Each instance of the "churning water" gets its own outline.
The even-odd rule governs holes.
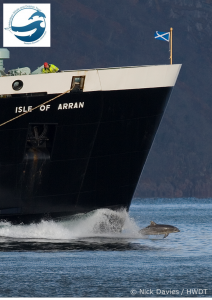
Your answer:
[[[56,221],[42,221],[37,224],[23,225],[25,224],[17,225],[12,225],[8,222],[0,222],[0,239],[7,239],[11,238],[19,241],[33,239],[40,242],[50,241],[65,242],[69,243],[75,240],[90,238],[129,238],[140,238],[141,236],[138,232],[139,228],[133,219],[129,217],[128,213],[125,210],[116,212],[106,209],[101,209],[85,214],[80,214],[67,218],[62,221],[54,222]]]
[[[168,296],[183,297],[212,296],[212,199],[137,199],[132,202],[129,214],[124,211],[114,213],[107,209],[102,209],[86,214],[81,214],[59,222],[49,221],[43,221],[38,224],[24,225],[13,225],[4,222],[0,223],[0,277],[0,297],[7,297],[101,297],[163,297]],[[179,228],[181,232],[171,234],[165,239],[161,236],[143,236],[138,233],[139,229],[148,226],[151,220],[157,223],[173,225]],[[124,229],[120,232],[120,224]]]

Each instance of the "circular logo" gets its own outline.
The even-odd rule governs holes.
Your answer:
[[[10,28],[11,30],[14,34],[16,38],[26,43],[33,43],[39,41],[44,35],[46,27],[45,14],[37,8],[36,8],[32,6],[25,6],[20,8],[14,12],[10,19]]]
[[[133,296],[137,294],[137,291],[134,289],[133,288],[130,292],[132,296],[133,294]]]

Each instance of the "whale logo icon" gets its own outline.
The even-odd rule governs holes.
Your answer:
[[[15,35],[16,38],[26,43],[33,43],[40,40],[44,34],[46,29],[46,15],[41,11],[36,8],[30,7],[31,8],[25,7],[23,7],[19,9],[21,10],[15,12],[11,18],[10,24],[9,28],[5,28]]]

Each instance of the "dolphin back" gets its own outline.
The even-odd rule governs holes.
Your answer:
[[[36,12],[32,14],[30,18],[27,20],[34,19],[32,18],[36,16],[46,18],[45,14],[39,11],[36,11]]]
[[[156,222],[151,221],[149,226],[146,227],[140,230],[139,233],[147,235],[153,235],[164,234],[164,238],[168,236],[169,233],[173,233],[180,232],[180,230],[176,227],[171,225],[159,224],[154,223]]]

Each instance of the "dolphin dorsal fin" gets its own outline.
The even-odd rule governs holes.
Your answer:
[[[155,226],[157,224],[153,221],[151,221],[150,224],[151,226]]]

